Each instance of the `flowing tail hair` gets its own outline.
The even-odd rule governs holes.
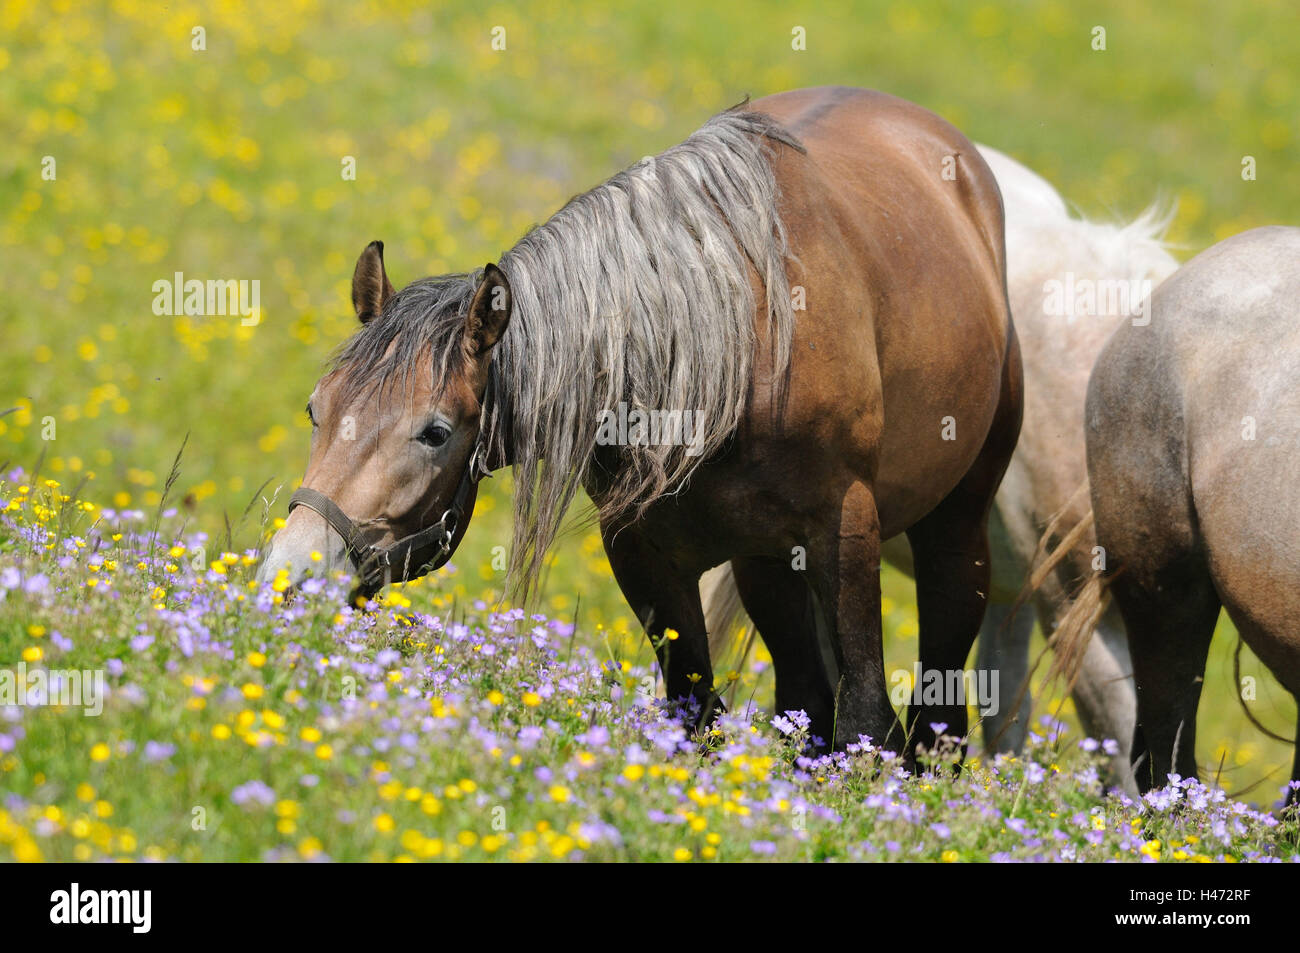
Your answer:
[[[723,667],[720,663],[725,661],[730,668],[741,671],[752,650],[756,634],[756,628],[745,612],[730,561],[710,570],[701,577],[699,586],[705,621],[710,656],[716,670]],[[733,708],[739,682],[733,682],[728,697],[723,699],[729,708]]]
[[[1099,571],[1093,571],[1079,590],[1072,595],[1067,611],[1058,621],[1054,631],[1046,635],[1048,644],[1052,651],[1052,661],[1045,679],[1049,683],[1058,678],[1064,679],[1066,692],[1072,691],[1082,665],[1089,642],[1110,601],[1108,582]],[[1086,499],[1091,491],[1086,478],[1066,504],[1053,517],[1041,535],[1031,564],[1033,568],[1013,606],[1011,616],[1039,589],[1047,578],[1094,527],[1094,514],[1091,506],[1082,517],[1062,535],[1065,516],[1081,498]],[[1060,542],[1048,553],[1048,547],[1052,538],[1060,538]]]

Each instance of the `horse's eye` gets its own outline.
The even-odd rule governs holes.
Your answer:
[[[430,447],[435,448],[442,446],[449,439],[451,432],[448,428],[440,424],[432,424],[423,430],[418,437],[419,441]]]
[[[316,421],[314,417],[313,408],[309,402],[306,406],[305,411],[308,418],[312,425],[314,426],[316,425]]]

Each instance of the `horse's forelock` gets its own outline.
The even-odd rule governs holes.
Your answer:
[[[404,384],[425,357],[431,360],[435,388],[461,369],[462,352],[459,346],[466,313],[477,283],[475,274],[459,273],[423,279],[412,283],[393,295],[378,318],[364,325],[340,350],[332,362],[332,369],[341,372],[345,403],[350,403],[365,394],[384,389],[401,377]]]

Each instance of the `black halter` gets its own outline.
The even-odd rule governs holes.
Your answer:
[[[290,498],[289,511],[302,505],[320,515],[344,540],[348,556],[356,568],[359,581],[363,589],[376,591],[388,582],[410,580],[434,571],[446,563],[452,554],[452,542],[463,518],[466,501],[481,478],[489,474],[486,467],[486,448],[481,432],[449,506],[436,523],[383,547],[365,542],[359,527],[340,507],[322,493],[306,487],[299,488]]]

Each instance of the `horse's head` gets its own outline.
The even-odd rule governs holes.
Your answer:
[[[291,585],[299,583],[308,572],[347,569],[356,579],[355,595],[371,595],[389,581],[413,578],[445,562],[462,538],[474,505],[477,479],[487,470],[481,427],[492,352],[507,327],[511,311],[510,289],[504,273],[489,263],[477,287],[463,284],[462,304],[440,318],[444,337],[440,347],[420,332],[420,314],[396,315],[388,305],[417,286],[396,295],[384,269],[382,242],[372,242],[359,258],[352,281],[352,302],[363,327],[336,367],[319,380],[305,409],[313,424],[309,462],[300,490],[292,496],[287,520],[271,542],[259,573],[259,581],[273,580],[284,570]],[[406,327],[384,326],[384,322],[404,322]]]

